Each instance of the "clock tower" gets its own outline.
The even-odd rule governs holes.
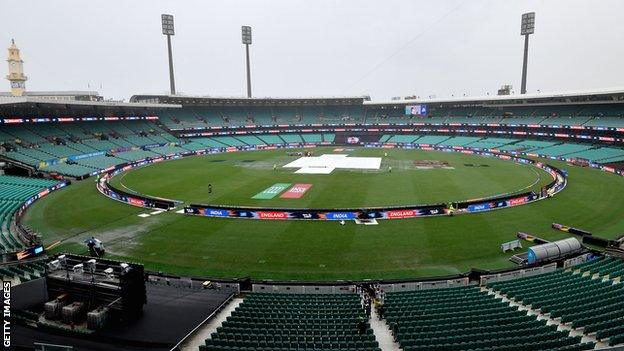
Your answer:
[[[9,57],[8,56],[9,73],[6,78],[10,81],[11,87],[11,94],[14,96],[22,96],[25,90],[25,82],[27,79],[23,72],[23,61],[20,56],[20,50],[16,46],[13,38],[11,41],[11,45],[8,49]]]

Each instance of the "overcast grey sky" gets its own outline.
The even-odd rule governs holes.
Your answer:
[[[519,90],[522,60],[523,40],[519,33],[521,13],[536,11],[536,32],[530,39],[528,92],[582,90],[624,86],[624,0],[528,0],[434,0],[426,1],[404,0],[278,0],[168,1],[146,0],[98,0],[14,1],[0,0],[0,43],[7,48],[12,37],[23,52],[28,90],[88,90],[99,90],[105,97],[126,98],[141,93],[165,94],[169,89],[165,37],[161,34],[160,13],[175,15],[176,36],[172,37],[177,91],[188,95],[241,96],[245,95],[244,48],[241,42],[240,25],[253,26],[253,44],[251,48],[253,94],[258,97],[337,96],[370,94],[375,99],[412,95],[446,97],[452,95],[484,95],[507,83]],[[10,84],[5,80],[0,90],[7,91]],[[7,66],[3,63],[2,76],[6,74]]]

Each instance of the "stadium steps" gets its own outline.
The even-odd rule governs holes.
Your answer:
[[[425,135],[415,141],[416,144],[438,145],[452,138],[453,137],[446,136],[426,135]]]
[[[593,343],[582,343],[582,336],[572,334],[567,330],[559,330],[557,325],[548,325],[546,320],[537,320],[534,315],[527,314],[527,310],[514,306],[484,289],[474,286],[461,286],[457,287],[387,293],[385,301],[386,321],[394,332],[395,337],[405,351],[416,350],[438,351],[447,350],[484,350],[488,349],[507,350],[577,349],[581,350],[593,348]]]
[[[438,143],[436,145],[452,147],[457,146],[465,146],[473,142],[477,141],[481,139],[481,137],[473,137],[459,136],[455,136]]]
[[[243,301],[243,298],[238,297],[231,300],[225,306],[205,324],[203,325],[197,330],[182,344],[180,346],[181,351],[197,351],[199,347],[205,345],[205,340],[209,338],[211,334],[216,332],[217,329],[232,313]]]
[[[555,145],[542,148],[538,150],[533,151],[541,155],[552,156],[563,156],[574,153],[587,150],[591,148],[591,146],[568,143],[560,143]]]
[[[386,142],[391,143],[406,143],[410,144],[415,142],[416,140],[420,138],[420,135],[394,135],[389,138]]]
[[[321,143],[322,141],[322,135],[317,133],[312,133],[308,134],[301,134],[301,136],[305,143]]]
[[[289,294],[267,293],[250,293],[231,313],[198,350],[202,351],[257,350],[295,350],[312,349],[319,350],[376,351],[380,350],[372,330],[368,324],[365,334],[359,334],[357,327],[358,321],[365,317],[358,294]]]
[[[556,325],[558,331],[568,331],[571,336],[581,337],[581,344],[594,344],[596,347],[601,348],[607,346],[607,344],[603,342],[599,342],[595,337],[586,335],[581,331],[573,329],[571,325],[566,325],[562,323],[557,319],[553,319],[546,315],[541,314],[530,307],[514,301],[494,290],[489,288],[483,288],[483,290],[507,303],[513,307],[518,307],[518,310],[522,310],[527,311],[527,315],[534,316],[538,320],[545,320],[547,325]]]
[[[284,143],[295,144],[299,144],[304,142],[300,135],[298,134],[293,133],[291,134],[280,134],[280,137],[286,142]]]
[[[247,145],[243,142],[233,137],[225,136],[221,136],[217,137],[212,137],[211,139],[218,142],[223,144],[226,146],[232,146],[236,147],[240,146],[244,146]]]
[[[335,139],[335,134],[331,133],[325,133],[321,136],[323,137],[323,141],[326,142],[333,143]]]
[[[560,270],[550,273],[507,281],[488,284],[488,288],[525,307],[533,310],[563,326],[583,333],[584,337],[593,338],[602,343],[612,345],[624,342],[624,329],[620,327],[624,321],[624,307],[621,302],[624,298],[624,288],[621,283],[617,283],[624,272],[624,261],[614,257],[605,257],[572,267],[566,270]]]
[[[382,320],[380,320],[377,312],[375,308],[372,308],[369,323],[381,350],[382,351],[401,351],[400,345],[395,341],[391,331],[386,323]]]
[[[388,141],[393,135],[384,134],[384,136],[383,134],[379,140],[380,143],[384,143],[388,142]]]
[[[282,144],[285,142],[277,135],[272,134],[268,135],[259,135],[258,138],[262,140],[266,145]]]
[[[265,142],[257,137],[252,135],[248,135],[246,136],[237,136],[236,139],[250,146],[263,145],[265,144]]]

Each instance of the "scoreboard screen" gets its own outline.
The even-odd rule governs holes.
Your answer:
[[[426,104],[421,104],[417,105],[406,105],[405,108],[405,113],[406,115],[427,116],[428,109]]]

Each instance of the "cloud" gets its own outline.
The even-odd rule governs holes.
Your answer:
[[[480,0],[414,1],[329,0],[311,1],[292,0],[268,1],[239,0],[229,1],[97,1],[61,0],[52,2],[24,0],[0,5],[0,20],[4,29],[0,34],[0,43],[7,45],[13,37],[22,50],[29,90],[99,90],[107,97],[124,98],[141,93],[166,93],[169,87],[165,39],[160,32],[160,13],[172,13],[175,17],[176,34],[173,39],[176,84],[178,91],[192,95],[245,96],[244,48],[241,43],[240,25],[252,25],[254,41],[251,48],[253,92],[255,96],[336,96],[369,94],[378,99],[410,95],[481,95],[494,92],[503,83],[519,87],[523,44],[519,31],[521,13],[536,11],[536,33],[531,37],[528,91],[574,90],[618,86],[624,79],[620,61],[624,48],[619,43],[624,36],[624,23],[620,19],[624,4],[620,1],[536,0],[492,1]]]

